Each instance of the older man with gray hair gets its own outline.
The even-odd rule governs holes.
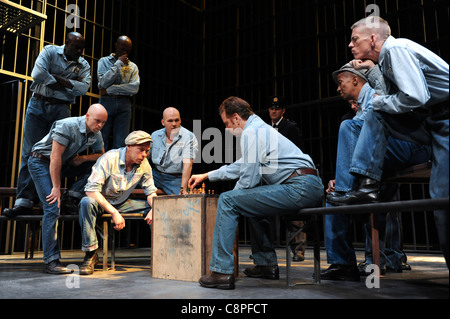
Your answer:
[[[97,250],[98,244],[95,228],[97,217],[105,213],[111,214],[116,230],[121,231],[125,226],[125,221],[121,213],[143,212],[147,214],[145,220],[149,225],[153,221],[151,212],[152,200],[157,194],[152,175],[152,170],[147,159],[152,140],[150,135],[143,131],[134,131],[125,139],[126,147],[110,151],[99,158],[93,168],[92,173],[85,188],[86,196],[80,202],[79,219],[82,232],[82,250],[86,252],[85,258],[80,270],[80,275],[91,275],[94,271],[94,267],[98,262]],[[132,192],[138,185],[144,189],[147,200],[133,200],[128,198]]]

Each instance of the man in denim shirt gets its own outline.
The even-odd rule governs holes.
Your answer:
[[[49,45],[44,48],[37,58],[31,75],[33,79],[30,89],[33,93],[28,105],[25,116],[21,162],[17,185],[17,197],[13,209],[5,208],[4,215],[11,217],[30,213],[34,204],[39,201],[32,179],[29,173],[27,164],[32,147],[48,133],[51,126],[56,121],[70,116],[70,104],[75,103],[76,97],[85,95],[89,88],[91,79],[89,63],[81,57],[85,44],[85,38],[77,32],[72,32],[67,35],[65,45],[61,46]]]
[[[99,81],[98,85],[101,97],[99,103],[103,105],[108,111],[108,120],[102,130],[102,134],[104,141],[106,150],[119,148],[125,146],[124,141],[130,130],[131,112],[131,97],[137,94],[140,83],[139,70],[136,64],[129,60],[129,55],[132,49],[132,40],[126,36],[122,36],[117,39],[115,46],[116,52],[99,60],[98,65],[98,77]],[[111,147],[109,147],[110,136],[112,133],[112,140]]]
[[[165,127],[152,133],[151,163],[154,168],[154,178],[155,184],[161,194],[165,194],[169,195],[174,194],[187,193],[187,186],[192,170],[193,162],[198,151],[198,143],[197,139],[193,133],[181,126],[181,119],[179,111],[176,108],[171,107],[164,109],[163,116],[161,123]]]
[[[60,202],[61,175],[62,167],[70,162],[80,166],[84,161],[94,163],[104,152],[103,142],[100,131],[107,119],[107,112],[100,104],[93,104],[85,116],[63,119],[54,123],[48,135],[34,146],[28,162],[28,168],[36,187],[37,192],[43,206],[44,214],[42,222],[43,256],[47,273],[56,274],[67,273],[68,269],[60,264],[60,253],[57,236],[57,230]],[[90,147],[94,152],[90,155],[76,156]],[[89,172],[79,180],[86,182]]]
[[[80,224],[82,231],[82,249],[86,254],[80,270],[80,275],[90,275],[94,273],[94,267],[98,260],[97,250],[98,244],[95,228],[97,217],[105,213],[111,214],[117,232],[125,228],[125,221],[120,213],[145,212],[145,222],[151,225],[152,219],[151,208],[153,199],[156,195],[156,188],[153,181],[151,168],[148,162],[147,157],[151,143],[151,136],[143,131],[136,131],[129,134],[125,140],[126,147],[108,152],[101,157],[94,166],[85,188],[86,196],[80,201]],[[127,198],[138,185],[144,190],[148,200],[136,200]]]
[[[339,201],[342,205],[366,202],[378,192],[383,166],[383,160],[389,136],[432,147],[432,166],[430,180],[430,198],[445,198],[449,196],[449,68],[448,63],[431,51],[420,45],[407,39],[397,39],[391,36],[391,32],[388,22],[378,17],[372,16],[359,21],[352,26],[352,37],[349,46],[352,50],[355,60],[351,62],[354,67],[360,69],[369,69],[367,75],[371,85],[384,81],[386,86],[385,92],[373,98],[373,111],[367,115],[367,121],[371,125],[364,125],[355,149],[350,172],[364,182],[355,190],[342,197]],[[441,247],[448,266],[448,246],[449,240],[448,231],[449,227],[448,220],[448,209],[434,212]],[[374,67],[374,63],[378,63],[379,68]]]
[[[219,169],[211,172],[192,176],[189,182],[189,187],[195,187],[207,179],[211,181],[230,180],[237,180],[234,190],[220,194],[214,232],[212,254],[210,265],[211,275],[202,276],[199,281],[200,285],[209,288],[231,289],[235,288],[233,245],[240,215],[255,219],[255,229],[258,224],[260,228],[252,234],[252,255],[256,266],[247,268],[244,272],[249,277],[258,278],[279,279],[279,272],[276,253],[270,238],[270,227],[266,217],[288,214],[302,208],[321,205],[323,193],[323,185],[311,157],[305,154],[288,139],[279,133],[254,113],[247,102],[237,97],[231,97],[224,101],[219,110],[222,120],[226,127],[233,135],[241,137],[240,142],[243,157],[231,164],[223,166]],[[260,186],[262,179],[267,185]]]

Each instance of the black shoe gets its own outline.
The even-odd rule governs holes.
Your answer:
[[[27,208],[23,206],[17,206],[17,205],[12,208],[5,208],[3,212],[3,215],[9,218],[13,218],[20,215],[30,215],[33,213],[33,209],[31,208]]]
[[[379,202],[379,195],[380,183],[372,179],[368,178],[362,179],[359,187],[357,190],[351,191],[344,195],[339,194],[332,196],[327,196],[327,202],[333,205],[338,206],[349,205],[370,203],[374,203]]]
[[[275,280],[279,279],[279,270],[278,266],[260,266],[256,266],[247,268],[244,270],[244,274],[252,278],[263,278],[268,279]]]
[[[328,269],[321,272],[320,275],[320,279],[327,280],[333,280],[354,281],[360,281],[360,276],[358,268],[356,266],[332,264]]]
[[[305,260],[304,253],[303,251],[296,251],[293,253],[293,257],[292,261],[297,262],[301,262]]]
[[[55,260],[45,265],[44,273],[45,272],[51,274],[67,274],[71,273],[71,270],[61,264],[59,260]]]
[[[235,278],[233,274],[223,274],[215,272],[213,272],[209,275],[206,275],[202,276],[199,280],[199,284],[203,287],[208,288],[229,289],[234,289],[235,287]]]
[[[60,210],[61,214],[66,215],[77,215],[78,213],[78,199],[65,193],[62,197],[61,200]]]
[[[82,266],[80,268],[80,275],[91,275],[94,273],[94,269],[95,265],[99,262],[98,255],[96,251],[92,252],[87,252],[84,259]]]

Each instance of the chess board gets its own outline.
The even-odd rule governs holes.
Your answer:
[[[152,242],[152,277],[156,278],[197,282],[202,275],[210,273],[209,266],[211,255],[217,205],[219,196],[201,193],[171,196],[161,196],[154,198],[153,207]],[[235,262],[235,274],[238,274],[237,240],[234,248]]]

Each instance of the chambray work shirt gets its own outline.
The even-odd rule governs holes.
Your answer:
[[[247,121],[240,139],[240,145],[242,152],[242,157],[232,164],[223,166],[217,170],[209,172],[209,181],[230,180],[238,180],[234,189],[249,189],[258,186],[262,178],[268,185],[274,185],[281,184],[291,176],[295,170],[302,168],[316,168],[309,155],[303,153],[297,146],[266,123],[257,115],[251,115]]]
[[[379,60],[379,65],[386,84],[386,95],[375,97],[373,101],[373,106],[374,110],[390,113],[405,113],[419,107],[423,107],[427,108],[438,103],[443,102],[449,99],[449,65],[444,60],[434,53],[426,48],[408,39],[397,39],[391,36],[385,41],[380,53]],[[380,73],[376,72],[372,72],[373,68],[367,75],[372,86],[379,80]]]
[[[362,88],[359,95],[357,102],[359,106],[359,108],[354,118],[353,119],[355,120],[364,121],[365,118],[368,110],[372,108],[373,108],[373,97],[376,92],[369,84],[370,83],[366,83]]]
[[[67,101],[72,104],[75,103],[77,96],[85,95],[89,88],[91,82],[90,65],[85,59],[81,57],[76,61],[69,61],[64,53],[65,45],[61,46],[49,45],[42,50],[37,59],[31,74],[33,81],[30,87],[31,92],[47,97]],[[47,86],[57,83],[56,79],[51,75],[53,74],[61,76],[70,81],[73,86],[72,90],[65,87],[64,91],[54,90]]]
[[[198,150],[198,141],[194,134],[188,130],[180,126],[180,129],[177,135],[173,140],[172,144],[167,149],[166,138],[166,129],[164,128],[153,132],[151,136],[153,141],[151,149],[151,160],[157,170],[164,173],[175,174],[181,174],[183,167],[183,159],[191,159],[195,160]]]
[[[98,77],[99,81],[98,85],[99,89],[105,88],[109,95],[115,95],[132,96],[138,93],[140,83],[139,70],[136,64],[130,61],[127,66],[121,61],[115,58],[115,54],[110,54],[112,55],[100,59],[98,63]]]
[[[126,201],[133,190],[139,185],[143,188],[147,196],[157,191],[153,180],[151,166],[146,158],[140,165],[135,165],[131,172],[126,173],[126,147],[123,148],[115,149],[110,151],[101,156],[93,167],[92,172],[85,187],[85,192],[101,192],[108,202],[114,205],[120,204]]]
[[[79,117],[73,117],[60,120],[55,122],[47,135],[32,148],[32,152],[37,152],[49,158],[51,154],[53,140],[64,146],[67,146],[62,156],[62,163],[65,164],[78,154],[84,151],[89,147],[96,153],[98,153],[102,151],[104,147],[102,136],[100,132],[96,133],[87,133],[86,124],[86,116]]]

